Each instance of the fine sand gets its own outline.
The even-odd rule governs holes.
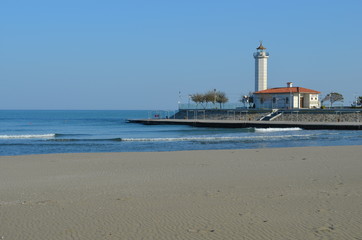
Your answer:
[[[312,147],[272,149],[224,150],[142,153],[111,153],[59,154],[0,157],[0,239],[8,240],[29,239],[193,239],[362,239],[362,146],[340,146],[336,147]]]

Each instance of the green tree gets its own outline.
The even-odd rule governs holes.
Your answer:
[[[215,98],[216,102],[220,104],[220,109],[222,108],[222,104],[226,103],[226,101],[227,103],[229,99],[227,98],[225,93],[223,92],[221,92],[219,91],[215,93],[216,97]]]
[[[196,103],[196,106],[201,103],[202,104],[204,100],[204,95],[199,93],[196,93],[191,95],[191,100]]]
[[[228,98],[227,98],[225,93],[223,92],[217,91],[213,90],[215,91],[209,91],[204,94],[196,93],[189,96],[191,96],[191,100],[197,104],[201,104],[204,109],[206,109],[208,103],[212,103],[214,104],[218,103],[220,104],[220,108],[222,108],[222,104],[228,102]]]
[[[244,104],[244,107],[247,107],[245,106],[249,103],[250,99],[250,96],[244,95],[242,95],[240,99],[238,100]]]
[[[205,93],[204,96],[206,104],[207,106],[207,103],[211,103],[215,104],[216,102],[216,98],[217,96],[215,91],[209,91]]]
[[[357,105],[362,105],[362,96],[359,96],[357,99]]]
[[[322,103],[326,101],[330,102],[331,108],[333,105],[333,103],[343,101],[344,98],[342,94],[336,92],[332,92],[328,94],[322,99]]]

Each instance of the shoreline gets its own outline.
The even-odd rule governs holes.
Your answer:
[[[241,239],[354,239],[362,235],[361,223],[362,177],[360,173],[362,149],[361,145],[347,146],[308,147],[221,150],[203,150],[164,152],[77,153],[48,154],[12,156],[0,156],[0,236],[4,239],[23,239],[27,238],[42,239]]]
[[[2,157],[20,157],[33,156],[56,155],[71,155],[76,154],[74,155],[81,154],[114,154],[135,153],[133,154],[142,153],[174,153],[172,152],[180,153],[187,152],[210,151],[234,151],[247,150],[270,149],[281,149],[298,148],[302,148],[335,147],[342,147],[357,146],[361,146],[362,148],[362,145],[358,144],[348,144],[344,145],[314,145],[300,146],[282,147],[278,146],[274,147],[268,146],[269,147],[249,148],[236,148],[214,149],[195,149],[179,150],[171,151],[173,150],[157,151],[130,151],[108,152],[62,152],[56,153],[58,152],[42,153],[27,154],[9,155],[0,155],[0,161]]]

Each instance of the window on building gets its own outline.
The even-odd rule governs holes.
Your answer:
[[[286,104],[289,104],[289,98],[287,96],[285,100]]]

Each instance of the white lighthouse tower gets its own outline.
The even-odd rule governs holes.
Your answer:
[[[257,52],[254,53],[255,63],[255,92],[265,90],[267,89],[267,62],[269,55],[269,53],[265,51],[267,49],[262,45],[261,41],[260,44],[258,48],[257,47]]]

